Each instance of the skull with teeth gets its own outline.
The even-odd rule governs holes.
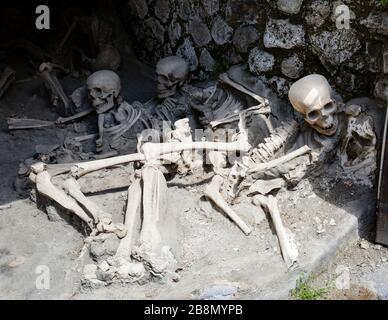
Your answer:
[[[327,136],[332,136],[336,133],[338,128],[337,103],[332,97],[331,87],[325,77],[317,74],[313,74],[305,77],[299,80],[292,85],[289,91],[289,99],[295,110],[302,114],[306,122],[315,130],[321,134]]]
[[[158,98],[163,99],[174,95],[179,88],[183,86],[186,81],[188,77],[188,65],[185,60],[179,57],[175,56],[172,56],[161,59],[156,66],[157,80],[157,90]]]
[[[120,79],[118,75],[114,72],[109,70],[101,70],[96,72],[89,76],[87,80],[87,86],[89,99],[92,105],[96,110],[98,114],[104,113],[114,107],[114,106],[120,95],[121,85]]]

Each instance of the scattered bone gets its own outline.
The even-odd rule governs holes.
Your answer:
[[[136,229],[140,221],[140,216],[142,200],[142,192],[140,179],[136,179],[128,190],[128,200],[126,212],[125,217],[125,226],[127,230],[127,234],[121,241],[117,251],[116,256],[125,258],[130,259],[132,252],[132,248],[137,230]]]
[[[263,105],[269,105],[269,101],[266,99],[254,93],[243,86],[237,83],[230,79],[226,72],[222,74],[218,77],[220,81],[225,83],[241,92],[242,92],[250,96]]]
[[[56,75],[57,70],[65,71],[63,67],[59,66],[59,65],[48,62],[45,63],[42,63],[39,67],[39,74],[44,80],[47,87],[50,92],[51,96],[51,101],[53,106],[57,107],[60,101],[63,103],[66,115],[72,114],[73,112],[70,101],[64,92],[62,87]]]
[[[271,192],[271,191],[280,189],[285,185],[285,181],[281,178],[276,178],[278,179],[264,180],[258,179],[249,189],[249,194],[260,193],[258,194],[266,195]]]
[[[281,157],[265,163],[261,163],[254,166],[248,169],[248,173],[253,174],[251,173],[263,172],[265,171],[286,163],[294,159],[303,155],[308,154],[312,151],[311,150],[307,145],[296,150]]]
[[[222,197],[220,193],[220,189],[223,183],[223,178],[217,174],[212,180],[212,181],[206,188],[204,194],[210,199],[226,214],[227,214],[230,219],[248,236],[252,231],[250,227],[233,211],[227,203]]]
[[[75,179],[74,178],[70,178],[64,182],[64,188],[68,193],[71,196],[80,204],[93,216],[95,224],[96,222],[97,224],[100,220],[100,216],[101,217],[107,214],[106,213],[90,200],[82,193],[79,185]]]
[[[257,195],[253,200],[254,204],[259,205],[267,209],[271,217],[271,219],[275,228],[282,254],[284,260],[288,268],[291,268],[297,260],[298,256],[298,251],[297,247],[292,238],[288,230],[286,230],[281,219],[276,198],[274,196],[270,195],[267,197],[261,195]]]
[[[94,228],[93,221],[78,204],[63,191],[52,184],[50,175],[45,171],[44,171],[37,174],[36,179],[36,185],[38,192],[53,200],[59,204],[64,208],[68,210],[78,216],[82,220],[92,229]]]
[[[7,204],[5,205],[0,205],[0,210],[3,210],[8,209],[12,207],[11,204]]]

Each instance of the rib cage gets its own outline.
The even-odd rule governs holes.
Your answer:
[[[291,119],[291,120],[282,123],[269,137],[264,139],[265,142],[260,144],[257,148],[252,149],[250,153],[250,157],[254,163],[261,163],[266,162],[274,158],[275,154],[286,144],[286,142],[296,134],[298,130],[298,125],[296,121]]]

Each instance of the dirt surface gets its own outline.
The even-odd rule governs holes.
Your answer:
[[[374,234],[370,233],[367,237],[359,240],[351,244],[344,250],[339,253],[321,274],[311,279],[310,286],[315,289],[323,288],[326,292],[319,298],[333,300],[375,300],[379,299],[388,300],[388,248],[380,245],[373,242]]]

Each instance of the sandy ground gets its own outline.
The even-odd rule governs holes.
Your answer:
[[[319,298],[333,300],[388,300],[388,248],[374,243],[374,234],[370,233],[366,238],[357,241],[351,244],[344,250],[339,253],[321,274],[312,278],[310,282],[311,288],[316,289],[323,288],[326,292]]]

